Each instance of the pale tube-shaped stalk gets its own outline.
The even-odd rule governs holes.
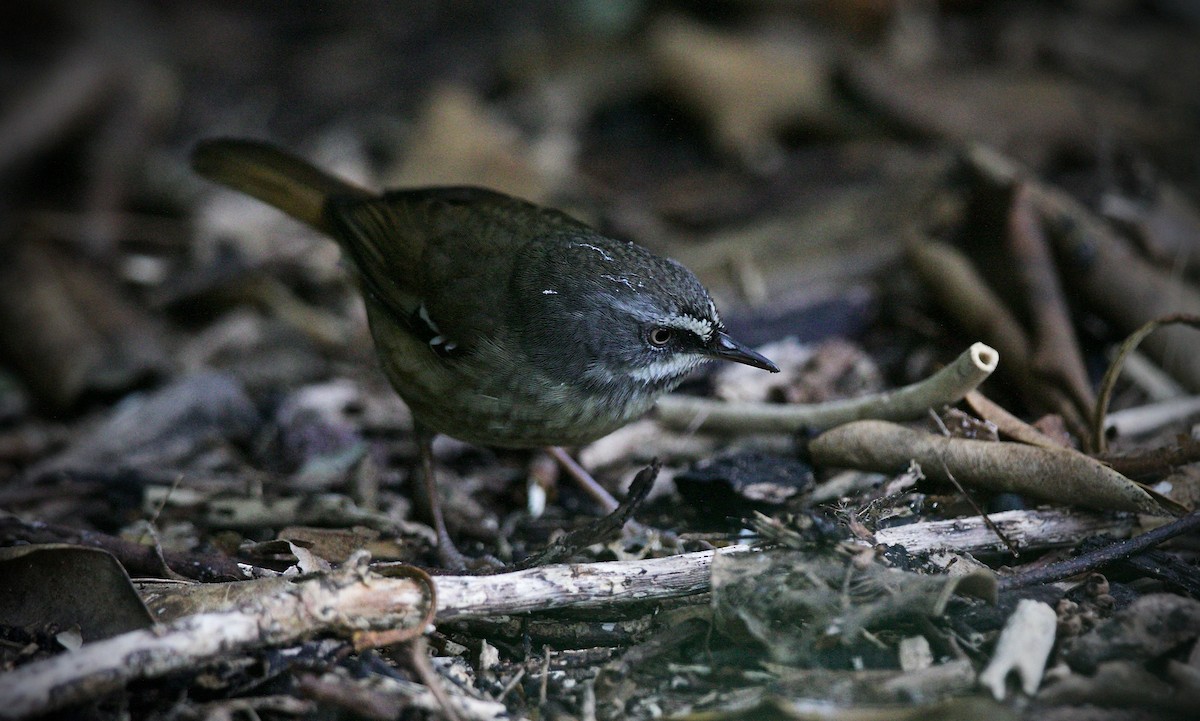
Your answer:
[[[896,389],[857,398],[814,404],[731,403],[679,395],[668,395],[658,400],[657,417],[662,424],[678,428],[689,428],[696,424],[701,430],[748,433],[761,432],[794,433],[803,430],[821,430],[857,420],[872,419],[899,421],[923,417],[929,410],[956,403],[990,376],[999,363],[999,352],[984,343],[976,342],[950,364],[924,380]]]

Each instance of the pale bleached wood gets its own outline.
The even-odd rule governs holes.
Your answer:
[[[626,602],[663,600],[708,591],[711,565],[714,555],[750,552],[749,545],[736,545],[713,551],[696,552],[649,560],[548,566],[492,576],[438,576],[438,621],[474,617],[482,617],[563,608],[598,608]],[[1013,510],[988,516],[1018,550],[1029,551],[1070,545],[1093,535],[1128,536],[1134,526],[1131,518],[1067,510]],[[939,521],[922,522],[875,531],[875,544],[904,546],[911,554],[942,549],[977,554],[1008,550],[1005,545],[979,516]]]
[[[709,591],[712,558],[718,553],[749,552],[750,546],[738,545],[714,551],[695,552],[648,560],[554,565],[489,576],[441,576],[436,578],[438,593],[438,622],[466,617],[482,617],[565,608],[594,608],[610,606],[615,603],[662,600]]]
[[[1016,510],[989,514],[989,518],[1019,551],[1031,551],[1072,545],[1085,538],[1103,534],[1115,537],[1127,537],[1133,531],[1134,519],[1129,516],[1120,517],[1070,510]],[[950,550],[970,553],[1007,552],[1007,547],[981,517],[964,518],[916,523],[875,531],[875,540],[878,544],[903,546],[911,553],[937,550]]]
[[[130,632],[0,674],[0,720],[42,714],[115,691],[131,681],[204,666],[230,654],[257,647],[286,644],[320,632],[350,635],[355,632],[410,627],[428,603],[423,588],[415,579],[385,577],[364,569],[361,554],[337,571],[305,578],[280,589],[276,578],[241,582],[237,585],[263,584],[263,595],[242,594],[238,607],[187,616],[150,630]],[[477,617],[489,617],[562,608],[601,608],[636,602],[654,602],[708,591],[714,555],[752,552],[746,545],[639,561],[557,565],[489,576],[437,576],[437,621]],[[1132,520],[1058,509],[1054,511],[1012,511],[991,515],[992,520],[1022,551],[1062,546],[1096,534],[1128,535]],[[1002,550],[1004,546],[978,517],[911,524],[875,532],[874,544],[903,545],[911,552],[945,549],[973,553]]]
[[[356,632],[411,628],[417,633],[429,604],[427,590],[414,578],[383,578],[366,571],[366,553],[361,553],[335,572],[311,576],[283,587],[271,585],[271,591],[249,599],[233,610],[187,616],[165,625],[126,633],[85,645],[79,649],[0,674],[0,719],[16,719],[39,715],[112,693],[132,681],[199,667],[247,649],[290,643],[322,631],[350,635]]]
[[[1010,674],[1015,671],[1020,679],[1021,687],[1026,695],[1033,697],[1041,683],[1049,655],[1054,645],[1057,626],[1057,616],[1055,610],[1044,602],[1031,599],[1022,599],[1008,619],[1002,631],[988,666],[978,675],[979,684],[991,690],[997,701],[1003,701],[1007,693],[1007,681]]]

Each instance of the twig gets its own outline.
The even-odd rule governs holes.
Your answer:
[[[1027,405],[1058,412],[1070,426],[1083,434],[1085,425],[1084,418],[1061,390],[1034,372],[1034,350],[1029,336],[1001,299],[989,286],[967,257],[955,247],[943,242],[914,238],[907,243],[907,259],[925,285],[929,287],[940,307],[953,316],[956,322],[968,332],[995,346],[1004,361],[1003,373],[1015,383]]]
[[[1144,450],[1122,455],[1099,455],[1094,457],[1128,477],[1135,479],[1153,478],[1158,479],[1165,477],[1177,467],[1200,461],[1200,440],[1181,434],[1172,445]]]
[[[1200,315],[1200,289],[1182,279],[1169,268],[1160,268],[1136,253],[1129,244],[1101,219],[1062,190],[1039,183],[1017,164],[987,148],[975,147],[966,155],[970,166],[987,183],[995,187],[1008,187],[1018,178],[1023,178],[1031,193],[1031,199],[1047,226],[1058,258],[1087,258],[1064,272],[1064,276],[1089,307],[1107,318],[1122,331],[1131,332],[1153,319],[1180,313]],[[1200,364],[1194,360],[1200,355],[1200,336],[1185,329],[1168,327],[1146,343],[1149,351],[1169,372],[1193,392],[1200,392]]]
[[[714,554],[745,552],[748,546],[735,546],[715,551],[703,551],[644,561],[617,561],[600,563],[545,566],[486,576],[440,576],[436,578],[439,600],[437,622],[567,608],[602,608],[615,604],[653,601],[686,596],[707,591],[709,587],[709,570]]]
[[[1013,415],[977,390],[967,394],[963,401],[981,418],[995,424],[1001,435],[1032,446],[1055,449],[1063,448],[1063,445],[1031,425]]]
[[[1009,540],[989,516],[966,491],[946,466],[943,461],[943,468],[947,478],[955,487],[964,499],[965,498],[987,527],[993,531],[1009,550],[1009,551],[1014,558],[1018,558],[1020,553],[1016,546]]]
[[[716,550],[682,554],[660,559],[548,566],[489,576],[437,576],[439,605],[437,622],[567,608],[602,608],[624,603],[643,603],[681,597],[709,591],[711,565],[715,555],[749,552],[749,546],[741,545]],[[1023,552],[1075,544],[1079,538],[1104,533],[1123,536],[1131,531],[1132,520],[1075,511],[1023,511],[992,513],[992,521]],[[975,518],[957,518],[948,520],[916,523],[874,531],[874,544],[902,545],[913,554],[941,548],[974,553],[992,552],[1005,549],[983,522]]]
[[[1086,553],[1071,559],[1001,579],[1000,590],[1009,590],[1054,582],[1087,572],[1154,547],[1174,537],[1200,529],[1200,512],[1194,512],[1189,515],[1130,539],[1117,542],[1092,552]]]
[[[1159,581],[1168,589],[1191,596],[1193,598],[1200,598],[1200,574],[1197,574],[1195,565],[1179,555],[1165,551],[1151,549],[1122,560],[1120,564],[1123,571]]]
[[[408,649],[408,658],[418,677],[434,696],[449,721],[459,721],[459,717],[438,675],[431,664],[427,653],[428,645],[424,636],[418,636],[410,642]]]
[[[407,627],[423,630],[430,603],[429,589],[411,578],[391,579],[366,574],[366,553],[359,553],[336,572],[303,579],[244,603],[235,610],[186,616],[164,627],[129,632],[86,645],[72,653],[29,664],[0,676],[0,718],[22,718],[43,714],[104,695],[136,679],[156,677],[201,665],[241,649],[282,644],[319,632],[349,633]]]
[[[577,529],[567,534],[535,555],[517,565],[518,569],[560,562],[578,552],[580,548],[606,541],[619,535],[621,529],[631,518],[633,514],[649,494],[660,468],[659,462],[655,459],[650,465],[638,472],[632,482],[626,500],[606,516],[582,528]]]
[[[1027,307],[1033,323],[1033,347],[1032,366],[1035,372],[1061,384],[1075,404],[1079,415],[1085,418],[1093,411],[1095,400],[1048,242],[1033,204],[1028,186],[1019,181],[1014,188],[1008,220],[1008,247],[1026,291]]]
[[[234,583],[227,587],[244,589],[237,597],[247,600],[228,610],[186,616],[156,629],[125,633],[0,675],[0,718],[19,718],[45,713],[112,692],[132,681],[210,664],[236,650],[278,644],[323,631],[351,635],[367,631],[422,624],[430,595],[427,587],[411,578],[392,578],[364,572],[358,555],[341,570],[282,584],[280,579]],[[491,576],[438,576],[438,621],[567,608],[597,608],[629,603],[646,603],[706,592],[711,588],[711,567],[715,555],[751,552],[744,545],[659,559],[553,566]],[[1065,511],[1012,511],[994,514],[993,520],[1019,548],[1034,549],[1068,545],[1087,535],[1128,533],[1131,521]],[[901,545],[913,553],[947,548],[975,554],[998,550],[995,536],[978,519],[968,518],[914,524],[875,531],[874,544]],[[228,594],[214,594],[217,603],[233,604]],[[276,590],[255,595],[256,587]]]
[[[1101,452],[1106,448],[1105,425],[1105,415],[1125,357],[1153,332],[1165,326],[1175,324],[1189,325],[1195,328],[1200,328],[1200,315],[1176,314],[1155,319],[1143,325],[1131,334],[1122,342],[1101,383],[1092,423],[1092,445],[1097,452]],[[1185,352],[1185,348],[1180,348],[1180,352]]]
[[[500,692],[495,698],[496,702],[502,702],[507,696],[520,682],[524,677],[527,671],[523,668],[519,668],[514,674],[512,678],[506,683]]]
[[[780,432],[793,433],[804,429],[818,430],[865,418],[877,418],[891,420],[907,420],[921,417],[928,409],[956,403],[986,379],[997,367],[999,356],[994,349],[982,343],[975,343],[949,365],[923,381],[886,392],[852,399],[809,405],[788,405],[761,403],[730,403],[670,394],[658,401],[657,419],[667,425],[679,428],[691,426],[699,416],[705,415],[701,428],[708,430],[750,432]]]
[[[613,513],[619,507],[619,502],[602,486],[596,481],[589,472],[585,469],[561,447],[554,446],[546,448],[546,452],[563,467],[563,468],[590,497],[600,505],[602,510],[607,514]]]
[[[1130,518],[1112,518],[1104,515],[1074,511],[1044,511],[1009,511],[992,514],[991,520],[1015,546],[1026,552],[1073,545],[1081,538],[1101,534],[1120,536],[1128,535],[1134,526]],[[990,528],[979,518],[956,518],[897,526],[874,531],[874,542],[878,544],[904,546],[911,554],[944,549],[976,554],[999,552],[1005,549]]]
[[[1181,422],[1190,417],[1200,414],[1200,395],[1191,395],[1125,409],[1108,414],[1104,422],[1105,434],[1114,433],[1119,437],[1138,436],[1159,430],[1166,426]]]

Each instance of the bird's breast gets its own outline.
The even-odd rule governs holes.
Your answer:
[[[409,332],[384,311],[368,307],[368,315],[381,362],[389,381],[419,421],[432,430],[478,445],[517,448],[585,444],[609,433],[648,411],[656,394],[635,392],[635,387],[613,388],[588,383],[581,377],[574,380],[551,379],[502,338],[486,340],[458,358],[439,357],[426,342]]]

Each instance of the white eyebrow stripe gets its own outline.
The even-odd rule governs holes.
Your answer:
[[[689,331],[695,334],[705,341],[710,341],[715,332],[715,326],[711,321],[684,314],[674,314],[664,319],[664,325],[671,327]]]

